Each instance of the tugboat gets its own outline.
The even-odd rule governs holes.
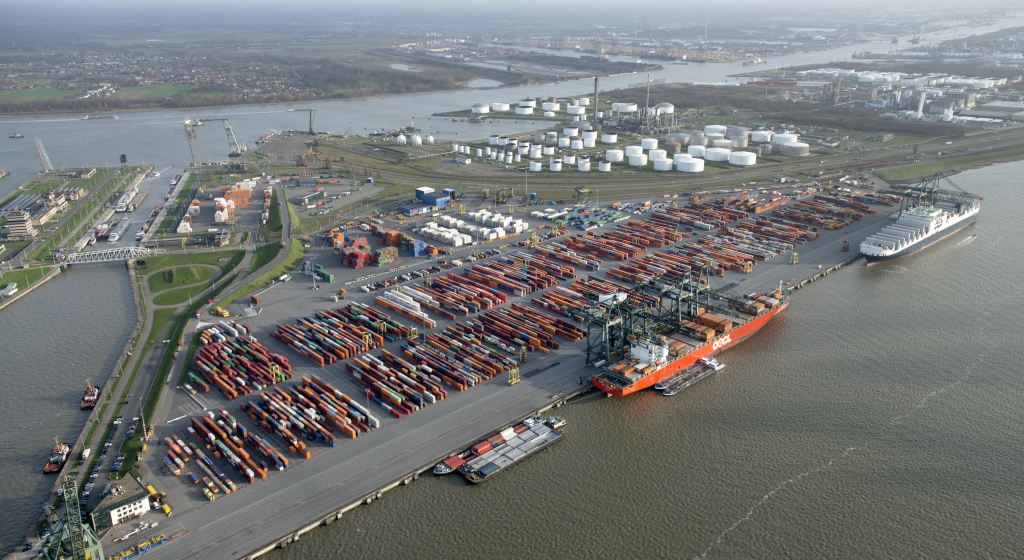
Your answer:
[[[101,391],[99,387],[92,386],[87,378],[87,388],[81,402],[81,410],[90,410],[94,408],[97,402]]]
[[[49,459],[44,469],[44,474],[54,474],[60,471],[67,459],[71,451],[70,445],[66,444],[61,444],[57,438],[54,438],[55,446],[52,451]]]

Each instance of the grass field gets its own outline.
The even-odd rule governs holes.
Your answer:
[[[208,280],[216,275],[216,270],[207,267],[195,266],[181,266],[177,267],[167,268],[150,277],[148,281],[150,291],[157,292],[175,287],[194,284]]]
[[[223,307],[228,305],[264,286],[268,285],[276,278],[286,273],[297,269],[301,264],[305,256],[305,250],[300,242],[292,242],[289,252],[283,261],[266,272],[249,281],[246,285],[237,290],[222,302]]]
[[[17,283],[18,291],[22,291],[41,279],[52,267],[34,267],[27,269],[17,269],[5,272],[0,276],[0,285],[5,285],[11,283]]]
[[[878,176],[887,181],[903,181],[933,175],[940,172],[954,170],[959,171],[987,164],[993,160],[1005,158],[1019,158],[1024,157],[1024,150],[1008,150],[1006,151],[994,152],[947,158],[934,162],[907,166],[891,169],[884,169],[877,172]]]
[[[157,295],[153,299],[154,305],[162,306],[169,305],[175,305],[188,302],[190,298],[194,301],[206,290],[213,285],[212,280],[199,285],[176,289],[167,291]]]
[[[62,99],[75,96],[84,92],[86,90],[62,90],[54,88],[36,88],[27,90],[18,90],[4,91],[0,92],[0,99],[12,101],[41,101],[58,99]]]
[[[270,262],[279,254],[281,248],[279,243],[272,243],[255,249],[250,270],[257,271]]]
[[[219,267],[226,273],[235,267],[244,257],[244,250],[227,250],[229,251],[206,252],[199,252],[152,257],[145,259],[148,267],[139,271],[142,273],[157,271],[164,268],[192,264],[207,264]],[[230,259],[230,261],[220,262],[224,258]]]

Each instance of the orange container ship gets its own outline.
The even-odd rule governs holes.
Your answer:
[[[682,319],[670,333],[637,335],[629,345],[629,356],[611,365],[593,378],[594,385],[610,395],[622,397],[652,386],[704,358],[736,345],[759,330],[773,318],[788,307],[788,297],[777,290],[768,296],[753,293],[739,298],[727,297],[716,302],[723,304],[715,310],[728,308],[739,312],[725,317],[705,311],[703,307],[695,309],[691,320]],[[704,305],[705,295],[700,298]],[[717,296],[711,295],[709,301]]]

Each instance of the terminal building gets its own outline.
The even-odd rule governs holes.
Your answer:
[[[121,480],[112,482],[110,491],[90,514],[94,530],[99,532],[103,530],[140,517],[151,510],[150,503],[150,492],[131,475]]]
[[[7,217],[8,235],[12,237],[34,237],[37,233],[35,229],[31,215],[26,211],[16,211],[10,213]]]

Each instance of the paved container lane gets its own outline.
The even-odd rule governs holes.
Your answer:
[[[563,363],[509,388],[499,377],[473,390],[488,393],[484,395],[469,393],[457,394],[453,400],[473,400],[450,412],[437,405],[423,409],[415,415],[423,422],[409,431],[410,422],[397,422],[348,443],[354,454],[347,460],[318,472],[329,455],[302,463],[250,487],[251,491],[224,501],[222,507],[190,512],[181,520],[190,532],[147,554],[151,560],[191,557],[217,559],[237,558],[367,496],[446,453],[489,435],[498,427],[512,422],[552,402],[551,395],[564,389],[578,387],[580,352],[576,349],[565,352]],[[237,498],[247,499],[248,503],[237,509]]]

